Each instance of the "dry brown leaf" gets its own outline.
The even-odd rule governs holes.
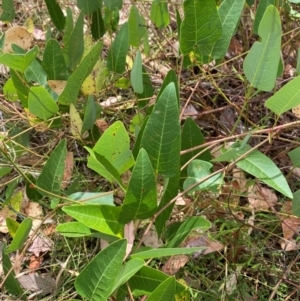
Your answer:
[[[23,27],[18,26],[14,26],[6,31],[5,35],[5,39],[3,52],[5,53],[9,52],[12,53],[13,51],[11,45],[15,44],[22,48],[26,50],[30,49],[30,48],[32,44],[32,37],[30,33]]]
[[[247,191],[247,180],[245,176],[245,174],[242,170],[238,168],[234,168],[232,172],[233,177],[233,181],[234,180],[238,183],[239,187],[239,189],[238,187],[239,192],[243,192]]]
[[[32,253],[37,257],[39,257],[40,253],[44,253],[51,250],[53,244],[51,240],[45,236],[43,236],[39,235],[35,237],[32,243],[28,249],[28,251]]]
[[[40,275],[36,273],[31,273],[27,275],[25,275],[17,276],[17,278],[24,289],[25,289],[32,292],[38,292],[43,294],[50,293],[54,291],[56,287],[55,281],[51,278],[51,276],[46,274]]]
[[[109,126],[107,122],[105,120],[101,119],[97,119],[96,122],[95,121],[97,127],[102,134]]]
[[[70,184],[73,172],[74,166],[74,159],[73,152],[67,152],[66,158],[65,161],[65,167],[64,171],[63,180],[61,184],[61,188],[64,189]]]
[[[175,275],[181,267],[185,266],[185,264],[189,261],[189,257],[186,255],[178,255],[174,256],[171,256],[165,264],[162,269],[162,273],[163,272],[169,275]]]
[[[280,239],[281,248],[287,251],[296,250],[298,249],[296,242],[293,238],[294,235],[299,233],[300,222],[300,218],[291,215],[292,203],[291,201],[286,201],[283,206],[282,209],[282,213],[286,214],[281,220],[282,230],[284,239]]]
[[[300,105],[295,107],[292,109],[292,111],[297,118],[300,118]]]
[[[135,228],[134,223],[132,220],[131,222],[125,225],[124,230],[124,238],[128,239],[127,240],[127,242],[126,253],[125,258],[127,258],[131,251],[132,250],[135,238]]]
[[[217,252],[221,251],[224,247],[224,245],[217,241],[214,241],[208,237],[204,235],[198,234],[193,234],[186,240],[180,245],[183,247],[203,247],[204,249],[197,252],[193,254],[193,258],[197,258],[201,255],[205,255],[213,252]]]
[[[159,239],[156,231],[152,229],[151,229],[147,232],[149,233],[144,234],[143,237],[144,238],[143,241],[144,245],[147,246],[155,248],[157,248],[164,244],[163,243],[161,239]]]
[[[61,80],[48,80],[47,82],[49,86],[53,91],[59,95],[62,93],[66,85],[67,81]]]
[[[5,207],[1,209],[0,214],[0,232],[5,234],[9,232],[7,227],[6,224],[6,218],[9,217],[14,220],[16,220],[17,215],[11,210],[6,206]]]
[[[250,208],[251,207],[257,210],[267,210],[268,208],[273,206],[277,204],[278,199],[275,193],[270,189],[256,184],[257,185],[250,186],[248,189],[248,200],[250,204]]]
[[[31,271],[35,270],[39,268],[43,260],[43,257],[38,257],[34,255],[31,255],[30,257],[29,270]]]

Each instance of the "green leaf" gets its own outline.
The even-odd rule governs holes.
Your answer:
[[[29,89],[31,90],[30,91],[28,101],[28,108],[31,114],[32,114],[43,120],[47,120],[58,112],[59,109],[56,103],[48,92],[44,87],[40,86],[34,86]]]
[[[218,12],[217,13],[216,2],[209,0],[204,0],[200,1],[196,0],[187,0],[183,2],[184,14],[184,18],[181,24],[180,33],[180,47],[182,54],[187,55],[193,51],[199,51],[201,54],[201,47],[213,43],[217,41],[221,35],[222,31],[222,27]]]
[[[60,31],[64,30],[66,19],[59,5],[56,0],[45,0],[46,5],[50,15],[52,21],[56,28]]]
[[[128,22],[129,38],[129,44],[134,47],[138,47],[146,31],[145,22],[141,15],[140,15],[138,10],[136,6],[132,5],[130,11]]]
[[[157,199],[156,180],[150,160],[145,150],[141,149],[135,163],[130,180],[126,195],[121,208],[121,213],[119,218],[119,222],[125,224],[135,219],[144,219],[152,217],[156,211],[157,207]]]
[[[63,50],[64,57],[66,64],[67,68],[70,70],[74,70],[77,65],[80,61],[84,52],[84,45],[83,28],[84,14],[82,11],[78,17],[78,18],[72,31],[69,36],[64,42],[65,44]]]
[[[48,78],[48,80],[67,80],[68,78],[67,68],[65,62],[62,49],[61,49],[59,44],[56,40],[52,39],[48,40],[44,51],[42,65],[47,74]]]
[[[0,178],[11,172],[12,168],[10,167],[1,167],[0,170]]]
[[[63,211],[80,222],[84,225],[88,227],[106,235],[111,239],[121,238],[123,235],[123,226],[118,221],[119,216],[121,208],[113,206],[105,205],[74,205],[72,206],[67,206],[63,207]]]
[[[44,167],[40,175],[37,180],[37,185],[41,188],[52,193],[59,194],[61,190],[61,185],[63,178],[64,171],[65,165],[66,151],[67,153],[66,146],[66,139],[63,139],[56,147],[51,154]]]
[[[158,258],[171,256],[183,254],[192,254],[201,250],[206,249],[203,247],[194,247],[192,248],[188,247],[186,248],[162,248],[152,249],[144,251],[136,252],[130,255],[131,258],[150,259],[153,258]]]
[[[114,205],[114,201],[113,192],[107,193],[109,192],[102,192],[104,193],[99,192],[95,193],[91,192],[77,192],[68,196],[68,198],[72,200],[79,201],[85,204],[96,204],[101,205],[99,204],[105,205],[109,205],[113,206]]]
[[[178,102],[178,107],[180,107],[180,103],[179,98],[180,100],[179,94],[178,79],[176,74],[174,70],[172,68],[167,74],[159,91],[157,98],[159,98],[162,93],[167,86],[171,83],[174,83],[176,92],[176,94]]]
[[[91,149],[87,147],[84,148],[89,152],[90,156],[88,160],[88,167],[92,169],[107,179],[111,182],[114,180],[118,183],[120,187],[122,187],[124,191],[126,190],[123,184],[118,171],[111,163],[111,162],[107,160],[104,156],[98,154]]]
[[[173,301],[174,299],[176,286],[176,282],[174,277],[170,277],[163,282],[151,293],[147,299],[149,301]]]
[[[210,51],[210,56],[215,59],[220,59],[225,56],[229,46],[231,39],[235,32],[237,23],[239,21],[241,13],[244,7],[245,0],[223,0],[218,10],[222,25],[222,33],[219,39],[212,45],[212,49]]]
[[[163,196],[160,201],[159,206],[157,211],[158,211],[171,201],[172,199],[178,195],[179,186],[180,178],[180,170],[179,161],[178,164],[178,168],[176,174],[176,175],[169,179],[168,179],[165,190]],[[155,221],[155,227],[159,237],[162,233],[165,227],[166,223],[169,219],[173,209],[175,203],[174,203],[170,205],[160,213],[157,217]]]
[[[144,86],[143,85],[142,65],[142,60],[140,51],[138,51],[134,60],[132,69],[130,74],[131,84],[135,93],[139,93],[139,94],[143,93]]]
[[[211,223],[209,221],[202,217],[197,216],[193,216],[182,222],[176,232],[177,233],[174,233],[169,242],[168,242],[163,246],[166,248],[171,248],[178,247],[185,239],[189,234],[192,230],[200,229],[201,231],[205,231],[211,227]]]
[[[292,214],[298,217],[300,217],[300,190],[298,190],[293,193],[292,208]]]
[[[300,82],[300,76],[297,76],[297,77],[291,80],[265,102],[265,106],[277,114],[280,115],[295,107],[300,105],[300,92],[299,88]]]
[[[18,96],[17,91],[14,85],[12,78],[9,78],[6,82],[3,88],[3,93],[6,99],[10,101],[14,101],[18,100]]]
[[[259,1],[255,16],[255,19],[253,25],[253,33],[259,35],[259,27],[264,14],[266,10],[269,5],[276,5],[276,0],[266,0],[264,1]]]
[[[86,226],[79,222],[69,222],[67,223],[61,224],[56,227],[56,231],[57,231],[62,235],[66,237],[76,237],[91,236],[92,233],[89,227]]]
[[[154,95],[154,90],[151,79],[150,78],[144,66],[142,66],[142,73],[143,89],[143,93],[137,93],[137,96],[139,100],[138,103],[138,107],[139,109],[143,109],[149,102],[150,98]]]
[[[9,257],[7,253],[6,245],[5,241],[2,246],[2,264],[4,273],[5,277],[4,286],[8,292],[10,294],[21,297],[22,300],[26,300],[23,290],[18,280],[17,279]]]
[[[117,277],[113,288],[112,291],[113,292],[118,288],[125,283],[137,272],[143,267],[145,263],[144,260],[143,260],[139,258],[135,258],[130,260],[122,267],[122,269]]]
[[[80,90],[82,84],[85,79],[93,70],[94,66],[99,58],[101,49],[103,44],[99,41],[92,49],[88,55],[86,55],[79,65],[68,79],[67,83],[65,88],[61,94],[58,100],[60,104],[69,105],[72,103],[76,104],[78,94]]]
[[[12,0],[2,0],[2,6],[1,4],[2,13],[0,17],[0,20],[6,22],[13,22],[13,21],[15,17],[14,1]]]
[[[170,19],[168,7],[168,3],[164,1],[160,0],[153,0],[151,6],[150,18],[153,23],[154,23],[156,27],[160,28],[164,28],[165,27],[170,23]]]
[[[10,253],[16,251],[16,250],[20,250],[23,248],[24,244],[27,239],[32,226],[32,220],[29,218],[24,219],[22,222],[19,226],[12,241],[8,247],[6,253]]]
[[[144,131],[141,143],[141,148],[144,148],[148,154],[152,163],[155,173],[159,173],[169,178],[175,175],[178,169],[180,150],[180,132],[179,115],[178,102],[174,83],[170,83],[164,90],[158,99],[149,118]]]
[[[19,72],[12,69],[11,68],[10,73],[11,77],[18,96],[24,108],[28,108],[28,98],[30,87],[26,81],[24,75]]]
[[[202,144],[206,141],[200,129],[197,124],[191,117],[187,118],[184,124],[181,135],[182,138],[181,143],[181,151],[187,150],[193,148]],[[180,160],[181,158],[181,167],[200,152],[204,149],[196,149],[198,150],[193,150],[185,154],[181,155]],[[205,161],[209,161],[211,160],[211,156],[209,151],[208,150],[193,159],[197,159]],[[184,168],[181,173],[181,177],[182,179],[186,178],[187,174],[187,168]]]
[[[116,36],[113,42],[107,57],[107,67],[109,71],[112,71],[121,74],[125,71],[126,62],[126,58],[127,52],[129,48],[129,41],[128,26],[128,22],[125,22]]]
[[[243,66],[246,77],[252,86],[263,91],[271,91],[274,87],[276,79],[280,57],[281,45],[281,23],[279,13],[274,6],[270,5],[266,10],[260,24],[258,33],[262,40],[260,41],[256,41],[251,48],[244,61]]]
[[[134,162],[133,156],[130,150],[130,143],[128,134],[122,122],[118,121],[113,124],[105,131],[96,144],[93,149],[94,152],[100,155],[105,157],[117,170],[119,174],[121,174],[133,166]],[[100,167],[102,166],[91,156],[88,160],[88,166],[94,169],[94,166],[97,166],[97,172],[103,176],[111,181],[113,180],[109,174],[104,167]]]
[[[194,160],[190,163],[189,163],[187,172],[188,176],[186,180],[184,181],[183,185],[183,189],[186,190],[187,189],[198,182],[202,179],[211,174],[211,170],[213,166],[211,163],[205,161],[199,160]],[[189,190],[189,194],[193,194],[196,191],[203,190],[207,190],[212,191],[217,193],[219,190],[220,185],[223,183],[223,178],[222,173],[219,173],[199,184],[195,187]]]
[[[81,10],[83,10],[86,15],[89,15],[96,11],[97,9],[101,9],[102,5],[102,1],[100,0],[77,0],[77,7]]]
[[[170,278],[169,276],[156,269],[151,268],[147,266],[144,266],[131,278],[128,280],[128,284],[133,295],[134,296],[144,295],[148,295],[154,291],[163,281]],[[176,280],[176,289],[175,293],[177,294],[180,293],[185,290],[185,286],[180,283]]]
[[[116,8],[121,9],[122,7],[123,1],[121,0],[104,0],[105,6],[110,10],[114,10]]]
[[[300,166],[300,147],[298,147],[288,153],[288,155],[290,158],[292,162],[294,169],[295,167],[299,168]]]
[[[25,70],[37,56],[39,49],[37,46],[33,46],[35,47],[33,48],[26,53],[24,54],[17,54],[5,53],[1,55],[0,56],[0,63],[1,63],[14,70],[19,72],[24,73]]]
[[[102,16],[102,12],[101,9],[99,9],[94,12],[93,13],[92,18],[92,22],[91,29],[92,37],[96,40],[100,39],[105,33],[106,31],[104,23]]]
[[[122,262],[124,258],[126,249],[127,241],[125,240],[118,240],[108,246],[96,255],[84,269],[76,279],[75,283],[75,287],[77,291],[82,297],[86,298],[90,301],[107,301],[112,291],[115,282],[115,278],[119,273],[122,267]]]
[[[263,182],[276,190],[289,198],[293,199],[293,196],[289,186],[285,178],[282,173],[272,160],[257,150],[252,151],[246,158],[241,160],[237,162],[237,166],[243,170],[257,178]]]
[[[26,69],[24,74],[27,81],[28,82],[34,83],[42,85],[46,85],[47,83],[47,75],[44,69],[40,63],[35,59],[32,62]]]
[[[89,95],[88,98],[87,102],[85,106],[84,118],[82,128],[81,134],[88,130],[92,129],[93,126],[97,118],[97,105],[92,95]]]

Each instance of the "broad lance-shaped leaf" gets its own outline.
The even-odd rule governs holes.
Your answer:
[[[126,249],[127,241],[123,239],[115,242],[111,244],[104,249],[95,256],[83,270],[80,274],[76,279],[75,283],[75,287],[77,291],[82,297],[86,298],[90,301],[107,301],[112,292],[114,285],[116,277],[121,270],[122,266],[122,262],[124,258]]]
[[[244,6],[245,0],[223,0],[218,10],[222,25],[222,33],[220,37],[216,42],[211,45],[206,46],[207,50],[204,52],[212,58],[216,59],[220,59],[225,56],[229,46],[230,41],[236,29],[236,25],[240,18],[240,16]]]
[[[63,30],[65,25],[66,19],[57,1],[49,0],[45,0],[46,5],[50,15],[51,19],[55,26],[59,31],[61,31]]]
[[[211,227],[211,223],[209,221],[202,217],[197,216],[193,216],[182,222],[175,232],[168,238],[168,242],[163,246],[166,248],[171,248],[178,247],[185,239],[189,234],[192,231],[197,229],[201,229],[201,231],[205,231]]]
[[[244,61],[243,67],[246,76],[251,85],[256,88],[263,91],[270,91],[274,88],[280,59],[281,41],[281,23],[279,13],[274,5],[270,5],[266,10],[260,24],[258,33],[262,40],[254,43]]]
[[[64,171],[65,165],[65,160],[67,151],[66,148],[66,139],[63,139],[56,147],[51,154],[44,167],[40,175],[37,180],[37,185],[44,190],[52,193],[59,194],[61,190],[61,185],[63,178]],[[45,192],[40,192],[43,193]]]
[[[142,63],[142,60],[140,51],[138,51],[135,58],[132,69],[130,75],[131,84],[133,88],[135,93],[139,93],[139,94],[143,93],[144,86],[143,85]]]
[[[83,28],[84,14],[85,13],[81,12],[78,17],[76,22],[75,25],[70,33],[70,35],[65,39],[64,40],[64,45],[63,52],[65,60],[67,67],[70,71],[74,70],[76,66],[80,61],[84,52],[84,43]]]
[[[60,104],[68,105],[71,103],[76,103],[77,101],[78,94],[80,90],[81,86],[85,79],[92,71],[98,59],[99,59],[100,51],[102,47],[102,43],[98,42],[92,49],[88,55],[86,55],[79,65],[68,79],[67,83],[65,88],[61,94],[58,100]]]
[[[121,74],[125,71],[126,61],[126,57],[129,46],[128,21],[124,23],[120,30],[117,34],[111,46],[107,59],[107,67],[109,71],[112,71]]]
[[[174,83],[170,83],[164,90],[158,99],[149,118],[145,128],[141,142],[141,147],[145,149],[152,163],[153,168],[155,172],[161,174],[166,177],[169,178],[175,175],[178,170],[179,159],[180,155],[180,134],[179,111],[176,90]]]
[[[48,76],[48,80],[67,80],[68,76],[66,64],[64,58],[62,49],[61,49],[59,44],[56,40],[52,39],[50,39],[47,43],[44,51],[42,65]]]
[[[16,296],[20,296],[20,299],[25,300],[24,292],[21,286],[19,281],[16,279],[14,270],[11,263],[10,258],[7,253],[6,245],[5,241],[2,246],[2,265],[5,277],[4,286],[8,292],[9,293]]]
[[[19,250],[23,247],[25,242],[27,239],[32,226],[32,219],[28,218],[22,221],[22,222],[19,226],[13,239],[11,243],[8,247],[6,252],[9,253],[14,251]]]
[[[144,295],[148,295],[154,291],[159,285],[167,279],[171,278],[170,277],[164,273],[156,269],[147,266],[143,266],[133,277],[128,280],[128,283],[132,293],[136,296]],[[176,280],[176,285],[175,294],[178,294],[184,291],[186,288],[184,285],[177,281]]]
[[[123,226],[118,221],[119,216],[121,208],[113,206],[107,205],[75,205],[71,206],[67,206],[63,207],[63,211],[80,222],[84,225],[92,229],[100,232],[106,235],[110,240],[114,240],[123,236]]]
[[[265,104],[267,108],[268,108],[277,114],[280,115],[295,107],[300,105],[300,88],[299,90],[300,82],[300,76],[297,77],[293,79],[285,85],[271,97],[267,100]]]
[[[145,150],[141,149],[137,158],[135,165],[133,169],[128,188],[123,204],[121,208],[121,213],[119,218],[119,222],[125,224],[135,219],[143,219],[150,218],[155,212],[157,208],[157,198],[156,181],[151,162]]]
[[[212,43],[217,41],[220,36],[222,32],[222,28],[220,19],[217,10],[215,2],[210,0],[187,0],[183,2],[184,14],[184,18],[181,24],[180,33],[180,47],[182,54],[187,55],[192,51],[201,52],[201,47]]]
[[[140,43],[140,42],[144,35],[146,30],[145,23],[144,19],[141,16],[136,6],[132,5],[130,11],[130,13],[128,21],[129,37],[129,41],[130,45],[134,47],[138,47]]]
[[[173,301],[174,299],[175,292],[176,288],[176,282],[174,277],[170,277],[163,282],[151,293],[147,299],[149,301]]]
[[[289,198],[293,199],[293,195],[287,182],[285,178],[282,173],[272,160],[260,152],[255,150],[246,157],[246,158],[241,160],[237,162],[237,166],[260,180],[281,193]]]
[[[258,35],[259,33],[259,29],[260,23],[266,10],[269,5],[276,5],[276,0],[265,0],[263,1],[259,1],[258,4],[255,14],[255,19],[253,25],[253,33]],[[249,3],[248,4],[249,6]]]

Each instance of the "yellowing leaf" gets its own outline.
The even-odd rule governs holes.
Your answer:
[[[71,132],[74,137],[78,140],[82,140],[82,138],[85,138],[87,133],[83,135],[81,135],[82,128],[83,124],[82,120],[74,105],[74,104],[71,103],[70,106],[70,110],[69,115],[70,113]]]
[[[64,89],[66,85],[67,81],[61,80],[48,80],[47,82],[49,86],[53,91],[59,95],[61,94]]]
[[[34,23],[32,19],[33,18],[28,18],[25,23],[25,26],[28,32],[32,34],[33,34],[34,30]]]

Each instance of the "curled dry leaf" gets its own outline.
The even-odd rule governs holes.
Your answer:
[[[150,229],[149,232],[143,235],[143,241],[144,245],[150,247],[157,248],[163,245],[163,241],[160,239],[159,239],[156,231],[152,229]]]
[[[248,199],[250,206],[251,207],[257,210],[266,210],[271,207],[272,207],[277,204],[278,199],[275,193],[270,189],[256,184],[257,185],[250,186],[248,189]]]
[[[183,268],[188,261],[189,261],[189,257],[186,255],[178,255],[174,256],[171,256],[167,261],[163,267],[161,271],[169,275],[175,275],[182,266]]]
[[[292,109],[292,111],[297,118],[300,118],[300,105],[295,107]]]
[[[103,133],[109,126],[107,122],[105,120],[101,119],[97,119],[95,122],[96,125],[100,132]]]
[[[124,230],[124,238],[128,239],[127,240],[126,254],[125,257],[127,258],[131,251],[132,250],[135,238],[135,230],[134,223],[132,220],[131,222],[125,225]]]
[[[67,152],[66,158],[65,161],[65,167],[63,176],[63,180],[61,184],[61,188],[64,189],[70,184],[73,172],[74,166],[74,159],[73,152]]]
[[[32,37],[30,33],[23,27],[18,26],[14,26],[6,31],[5,35],[5,39],[3,52],[6,53],[10,52],[11,54],[13,51],[11,45],[15,44],[22,48],[26,50],[30,49],[30,48],[32,44]]]

